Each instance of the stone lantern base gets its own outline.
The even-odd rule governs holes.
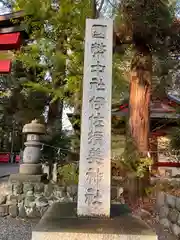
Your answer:
[[[27,164],[23,163],[25,164],[21,164],[19,168],[20,175],[21,174],[34,175],[38,175],[42,174],[42,165],[40,164]]]

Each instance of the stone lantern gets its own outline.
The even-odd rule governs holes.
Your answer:
[[[45,134],[46,132],[45,126],[42,124],[40,124],[38,120],[33,120],[31,123],[27,124],[23,127],[23,133],[27,135],[27,139],[25,143],[25,147],[23,155],[23,162],[20,166],[19,172],[20,174],[35,175],[41,175],[42,173],[42,166],[40,162],[41,154],[41,147],[42,145],[41,140],[41,136]]]

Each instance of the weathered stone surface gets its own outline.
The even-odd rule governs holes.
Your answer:
[[[29,164],[35,164],[39,163],[41,155],[41,151],[40,150],[41,144],[39,142],[35,142],[35,143],[30,141],[26,141],[28,142],[25,142],[25,146],[26,146],[23,153],[23,162]]]
[[[180,213],[179,213],[177,221],[177,223],[180,227]]]
[[[159,211],[159,215],[160,219],[165,218],[167,218],[169,212],[169,208],[165,206],[162,206]]]
[[[60,200],[58,198],[54,196],[50,196],[48,199],[49,206],[50,204],[51,206],[54,202],[58,202]]]
[[[24,125],[23,129],[23,133],[30,133],[34,134],[35,133],[39,135],[47,133],[46,132],[45,125],[44,125],[40,123],[39,122],[39,121],[35,119],[36,120],[32,120],[32,122],[25,125]]]
[[[102,117],[104,122],[101,126],[101,133],[103,137],[102,141],[100,142],[99,149],[101,153],[101,158],[105,159],[106,163],[101,165],[99,169],[97,164],[93,165],[93,170],[91,163],[87,160],[89,157],[89,149],[94,147],[95,143],[92,142],[95,140],[89,141],[88,128],[91,115],[95,115],[97,111],[96,103],[91,104],[87,104],[92,98],[92,93],[90,90],[88,82],[92,80],[91,64],[95,61],[91,54],[92,53],[91,46],[93,39],[90,29],[92,22],[87,22],[85,45],[84,78],[85,80],[83,84],[82,118],[83,120],[81,124],[81,143],[79,167],[79,177],[77,213],[80,216],[84,215],[85,216],[97,216],[103,215],[108,217],[110,214],[110,184],[111,176],[110,172],[111,164],[111,138],[110,140],[111,132],[111,93],[112,75],[111,77],[112,59],[111,55],[112,53],[112,35],[112,21],[107,22],[107,33],[105,38],[104,36],[104,40],[108,42],[106,51],[103,55],[103,60],[106,64],[107,69],[103,72],[101,76],[105,81],[105,91],[94,91],[93,94],[95,99],[103,99],[103,103],[104,104],[100,103],[101,107],[98,107],[98,111],[102,111],[100,113]],[[101,202],[100,206],[96,201],[94,204],[89,204],[86,199],[87,189],[91,187],[93,191],[97,191],[97,187],[95,190],[93,184],[87,181],[87,176],[91,176],[96,171],[103,176],[99,182],[98,187],[98,191],[101,192]],[[87,169],[90,169],[90,173],[89,173]],[[92,159],[95,159],[93,155]]]
[[[37,218],[41,217],[41,215],[38,209],[34,206],[35,207],[29,208],[26,207],[25,210],[26,208],[26,213],[29,218]]]
[[[21,182],[17,182],[13,184],[13,192],[15,195],[22,194],[23,190],[23,184]]]
[[[10,193],[10,196],[13,192],[13,184],[9,182],[8,181],[7,187],[7,191],[9,195]]]
[[[32,191],[27,191],[26,196],[34,196],[34,192]]]
[[[176,197],[169,194],[166,194],[166,203],[172,208],[174,208],[176,204]]]
[[[159,208],[163,205],[165,204],[165,193],[164,192],[160,192],[157,194],[156,207]]]
[[[18,206],[16,205],[12,205],[10,206],[9,207],[9,212],[10,216],[15,217],[19,216],[18,215]]]
[[[3,205],[0,205],[0,217],[3,217],[9,215],[9,205],[5,204],[1,204]]]
[[[6,202],[7,197],[2,195],[0,195],[0,205],[3,204],[7,203]]]
[[[64,196],[66,197],[59,198],[59,202],[67,202],[65,203],[69,202],[73,202],[73,198],[69,196]]]
[[[54,185],[50,183],[44,186],[44,193],[45,197],[50,197],[52,194],[54,190]]]
[[[37,204],[33,201],[35,201],[35,197],[33,196],[28,196],[25,198],[24,205],[27,207],[33,207],[33,206]]]
[[[34,185],[34,192],[36,193],[40,193],[44,192],[44,184],[42,183],[38,183]]]
[[[176,207],[180,212],[180,197],[176,197]]]
[[[39,209],[41,216],[41,217],[45,214],[49,207],[50,206],[47,206],[43,207],[39,208]]]
[[[159,220],[160,224],[162,224],[164,228],[168,229],[170,226],[169,220],[166,218],[162,218],[161,220],[160,218],[160,222]]]
[[[179,237],[180,235],[180,228],[177,224],[173,224],[171,227],[172,231],[174,234],[175,235]]]
[[[170,209],[169,212],[168,217],[169,219],[172,223],[176,223],[178,219],[179,213],[176,209]]]
[[[35,202],[37,207],[45,207],[49,205],[47,198],[43,197],[40,197],[36,199]]]
[[[67,186],[67,191],[70,195],[70,197],[75,197],[77,195],[78,191],[78,186],[77,185],[73,185],[71,186]]]
[[[18,195],[18,203],[19,203],[25,200],[25,194],[20,194],[22,195]]]
[[[54,196],[60,199],[67,196],[67,193],[64,187],[59,186],[55,186],[54,193],[53,191]]]
[[[32,183],[24,183],[23,186],[23,192],[26,193],[29,191],[33,191],[34,189],[34,187]]]
[[[21,218],[26,218],[27,217],[24,205],[23,206],[23,201],[19,206],[18,204],[19,210],[19,215],[17,215]]]
[[[18,195],[10,195],[8,196],[7,197],[7,204],[12,205],[16,205],[18,202]]]
[[[42,193],[34,193],[35,198],[39,198],[44,196],[44,192],[40,192]]]

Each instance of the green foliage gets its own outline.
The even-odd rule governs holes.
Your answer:
[[[119,103],[120,101],[120,99],[124,99],[127,96],[129,88],[129,80],[128,75],[130,68],[130,61],[131,55],[130,51],[126,50],[125,54],[114,54],[113,59],[113,75],[112,94],[112,103]]]
[[[140,158],[136,165],[136,172],[137,176],[141,178],[145,176],[144,175],[149,167],[153,164],[153,160],[150,158]]]
[[[91,0],[77,1],[73,2],[70,0],[56,1],[53,5],[51,0],[34,0],[30,1],[22,0],[16,0],[14,7],[15,10],[23,9],[27,16],[22,24],[26,26],[28,32],[30,37],[31,43],[21,48],[21,49],[16,55],[17,59],[22,62],[23,66],[27,69],[41,67],[41,72],[36,75],[36,82],[30,81],[26,82],[24,86],[35,90],[36,91],[41,91],[45,94],[50,95],[53,101],[59,99],[63,99],[64,102],[72,106],[77,105],[81,105],[81,100],[82,96],[81,92],[82,88],[83,66],[84,48],[85,19],[92,16],[92,4]],[[122,72],[119,67],[119,62],[121,66],[124,61],[118,61],[118,56],[114,56],[113,81],[113,95],[116,98],[112,101],[118,101],[122,92],[127,91],[127,83],[123,84],[121,80],[124,79]],[[110,5],[108,1],[102,1],[102,12],[106,12],[105,8]],[[49,81],[43,81],[47,76],[47,72],[49,77]],[[101,6],[101,1],[97,1],[97,7]]]
[[[85,23],[85,19],[90,16],[92,11],[91,8],[90,1],[81,1],[73,2],[69,0],[57,1],[53,5],[51,0],[32,0],[34,1],[17,0],[15,4],[15,9],[23,9],[27,15],[27,16],[24,22],[26,25],[29,32],[30,38],[33,42],[25,46],[17,53],[17,57],[23,64],[27,68],[31,68],[42,67],[42,71],[37,76],[37,83],[30,82],[26,83],[26,87],[32,88],[36,90],[40,90],[47,94],[50,94],[52,98],[57,99],[57,98],[65,100],[68,104],[73,104],[73,98],[68,98],[76,92],[80,92],[81,87],[83,60],[83,47]],[[43,81],[47,76],[47,72],[49,76],[49,81]]]
[[[61,135],[59,132],[55,132],[57,133],[53,134],[45,139],[44,144],[45,142],[42,153],[43,153],[43,159],[48,161],[53,162],[55,161],[60,163],[64,161],[69,153],[70,145],[71,141],[69,137],[64,134],[66,133],[62,132],[61,131]],[[45,145],[47,144],[48,146]]]
[[[142,41],[146,44],[151,48],[157,51],[164,48],[164,42],[165,38],[168,34],[173,20],[174,19],[175,7],[174,1],[164,0],[166,1],[148,1],[142,0],[138,1],[134,0],[123,0],[122,3],[122,18],[125,23],[127,27],[133,34],[134,41]]]
[[[12,70],[10,74],[6,75],[0,75],[0,83],[1,89],[0,100],[1,108],[0,113],[1,117],[1,121],[0,125],[1,129],[0,133],[1,137],[0,142],[0,151],[10,151],[11,147],[11,142],[13,141],[13,150],[19,152],[22,147],[22,129],[23,125],[35,118],[43,119],[44,105],[48,98],[41,92],[23,88],[23,84],[31,79],[33,81],[35,81],[34,73],[23,68],[19,61],[14,61],[12,66]]]
[[[139,178],[143,178],[145,174],[153,162],[151,158],[147,157],[143,157],[138,151],[135,145],[133,140],[132,140],[131,136],[127,135],[126,138],[126,144],[124,152],[120,158],[120,160],[126,167],[130,172],[134,172]]]
[[[62,166],[59,167],[58,172],[60,180],[60,183],[66,185],[66,186],[70,185],[74,185],[78,184],[78,177],[77,164],[72,163],[70,164],[69,164]]]

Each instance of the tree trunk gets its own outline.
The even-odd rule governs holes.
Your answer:
[[[146,47],[142,46],[136,46],[136,50],[132,60],[131,67],[130,91],[129,106],[129,117],[128,132],[130,139],[130,150],[135,152],[130,153],[132,165],[137,166],[136,164],[140,158],[145,158],[148,156],[149,146],[149,129],[150,103],[151,91],[152,69],[152,58],[150,50]],[[139,179],[139,191],[138,195],[143,196],[145,188],[149,185],[149,168],[146,168],[143,179]]]
[[[136,47],[136,51],[133,58],[131,66],[130,92],[129,105],[129,129],[132,140],[136,148],[142,157],[146,157],[149,149],[149,120],[150,110],[149,112],[150,106],[151,87],[152,71],[152,57],[150,52],[147,47]]]
[[[50,104],[49,103],[48,120],[47,124],[49,128],[52,132],[52,134],[53,134],[58,131],[60,134],[62,130],[62,123],[63,107],[63,101],[59,99],[56,100],[56,101]]]

